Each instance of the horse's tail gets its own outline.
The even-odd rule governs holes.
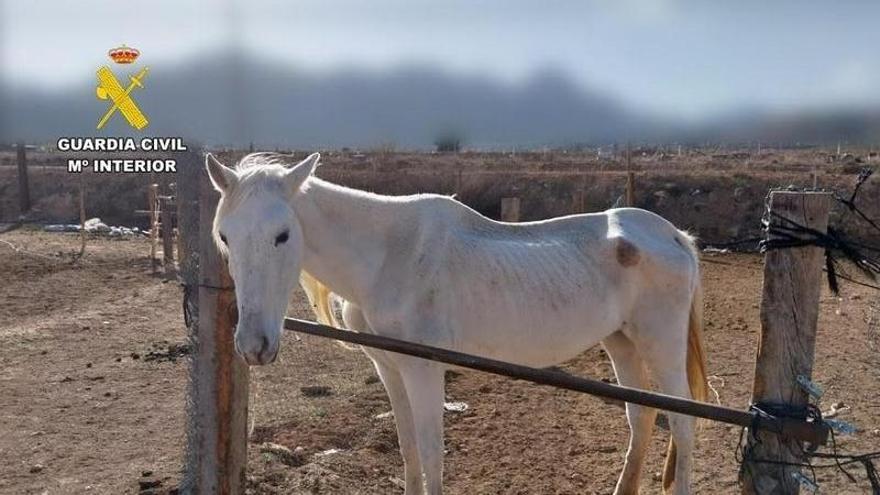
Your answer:
[[[684,237],[697,265],[690,307],[688,329],[686,367],[689,386],[692,398],[699,401],[706,401],[709,391],[707,377],[707,368],[703,342],[703,293],[699,271],[699,253],[692,237],[685,234]],[[662,481],[664,492],[668,491],[675,478],[676,456],[676,445],[671,437],[667,454]]]
[[[336,328],[345,329],[345,326],[337,318],[333,309],[330,289],[305,271],[301,271],[300,284],[307,296],[307,298],[318,322],[324,325],[332,326]],[[339,345],[348,350],[357,350],[357,346],[352,346],[341,341],[334,341]]]
[[[331,295],[329,288],[324,285],[308,273],[302,270],[300,278],[300,283],[306,294],[312,309],[319,323],[340,328],[341,326],[338,321],[332,308]]]

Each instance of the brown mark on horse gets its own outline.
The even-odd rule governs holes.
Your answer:
[[[616,258],[619,264],[624,267],[631,267],[639,263],[640,255],[640,251],[634,244],[627,240],[620,237],[617,241],[615,250]]]

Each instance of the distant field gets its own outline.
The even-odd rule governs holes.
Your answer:
[[[843,193],[851,190],[857,173],[864,167],[880,165],[876,151],[861,148],[837,154],[836,150],[807,149],[761,150],[682,149],[680,153],[677,147],[633,149],[628,163],[623,149],[610,147],[599,150],[572,152],[554,150],[508,153],[437,153],[326,151],[317,175],[342,184],[388,194],[432,192],[452,195],[490,217],[499,218],[501,197],[520,197],[522,220],[533,220],[574,213],[605,210],[615,204],[624,192],[627,170],[635,172],[635,205],[655,211],[707,241],[720,242],[757,233],[765,195],[770,188],[788,186],[829,188]],[[146,207],[146,184],[158,181],[167,194],[174,175],[103,175],[86,173],[85,178],[87,216],[97,216],[112,224],[146,227],[146,218],[133,213]],[[66,173],[66,155],[34,151],[29,157],[34,220],[65,221],[78,219],[78,176]],[[12,221],[19,217],[14,153],[4,152],[0,154],[0,221]],[[871,216],[880,216],[880,202],[868,199],[878,197],[880,180],[873,180],[864,187],[862,205]],[[244,151],[219,151],[220,159],[231,164],[244,155]],[[861,237],[874,235],[854,223],[855,233]],[[192,155],[189,166],[202,166],[201,157]]]

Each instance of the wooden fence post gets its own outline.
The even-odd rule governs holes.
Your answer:
[[[81,172],[79,179],[79,206],[80,228],[80,239],[81,243],[79,252],[77,258],[83,257],[86,249],[86,241],[87,237],[85,227],[86,218],[85,205],[85,172]]]
[[[632,152],[631,145],[627,142],[625,153],[625,166],[627,175],[625,188],[624,201],[625,202],[623,206],[630,207],[635,207],[634,182],[634,173],[632,170]]]
[[[797,409],[808,405],[809,395],[798,383],[799,375],[810,380],[812,373],[820,291],[822,283],[823,249],[809,246],[767,251],[764,265],[763,297],[760,311],[761,331],[756,357],[752,402]],[[773,462],[801,463],[805,461],[801,442],[762,431],[750,431],[747,441],[747,453],[740,475],[743,494],[751,495],[787,495],[799,493],[798,468]],[[776,214],[822,233],[826,232],[832,197],[829,193],[812,192],[775,191],[770,194],[769,210]],[[779,219],[771,217],[771,225],[779,225]],[[762,460],[771,462],[750,462],[750,460]]]
[[[204,158],[201,153],[192,152],[178,173],[178,230],[182,238],[181,277],[185,285],[185,307],[190,308],[190,336],[193,346],[189,387],[186,473],[181,488],[181,493],[234,495],[244,493],[247,444],[248,366],[234,353],[233,332],[237,319],[234,289],[227,267],[211,237],[211,226],[218,196],[211,186],[204,167]]]
[[[507,197],[501,199],[501,220],[505,222],[518,222],[520,218],[520,199],[517,197]]]
[[[635,198],[634,183],[635,181],[634,176],[634,172],[628,170],[625,192],[625,206],[630,207],[635,207]]]
[[[151,269],[154,274],[158,271],[158,261],[157,257],[158,239],[158,225],[159,221],[158,212],[158,184],[148,184],[148,205],[150,228],[150,251]]]
[[[585,213],[585,192],[583,188],[578,187],[573,191],[571,195],[572,199],[572,204],[571,213],[576,214]]]
[[[164,272],[167,278],[176,272],[174,264],[173,220],[172,210],[173,198],[166,196],[162,196],[160,203],[161,227],[163,250],[163,258]]]
[[[27,167],[26,150],[23,142],[18,142],[16,148],[18,179],[19,206],[21,215],[23,215],[30,210],[31,205],[29,185],[29,180]]]

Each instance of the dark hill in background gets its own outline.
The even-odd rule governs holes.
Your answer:
[[[133,94],[151,121],[148,131],[151,135],[180,135],[214,145],[244,146],[253,141],[257,147],[307,148],[396,146],[407,148],[431,148],[437,136],[450,133],[459,135],[468,147],[490,149],[516,147],[565,146],[619,142],[683,142],[687,143],[760,141],[790,144],[814,144],[836,142],[868,142],[880,139],[880,112],[818,113],[806,115],[769,116],[758,111],[686,127],[675,119],[643,114],[598,92],[581,89],[558,72],[541,72],[522,85],[504,86],[485,79],[450,75],[424,67],[401,68],[387,73],[345,70],[321,74],[305,73],[263,61],[228,57],[202,58],[196,63],[151,67],[144,89]],[[7,88],[0,95],[2,107],[0,141],[54,142],[59,136],[127,135],[132,133],[118,114],[100,134],[93,127],[108,104],[95,98],[93,82],[85,82],[60,94]],[[113,68],[120,80],[129,71]]]

